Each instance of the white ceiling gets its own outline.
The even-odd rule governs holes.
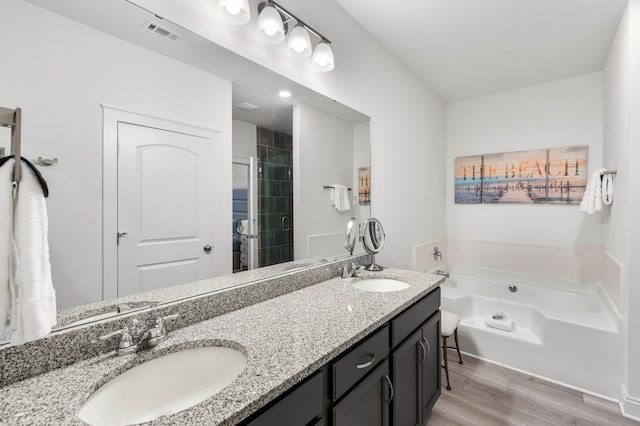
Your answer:
[[[422,78],[445,102],[454,101],[601,70],[605,60],[627,0],[367,0],[337,0],[356,20],[415,74]]]

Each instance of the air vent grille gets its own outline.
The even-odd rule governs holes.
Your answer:
[[[251,111],[255,110],[259,108],[258,106],[248,102],[244,102],[237,105],[236,106],[240,109],[247,111]]]
[[[158,35],[171,40],[176,40],[181,37],[178,33],[173,32],[163,27],[152,21],[147,21],[141,28],[152,32]]]

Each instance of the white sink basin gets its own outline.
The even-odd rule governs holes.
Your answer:
[[[370,279],[364,279],[357,281],[352,286],[361,290],[372,292],[393,292],[403,290],[410,287],[407,283],[398,280],[385,278],[374,278]]]
[[[78,418],[92,425],[119,425],[139,423],[153,420],[165,415],[173,414],[193,406],[209,398],[231,383],[245,368],[248,358],[237,350],[225,347],[205,347],[172,353],[143,363],[123,373],[106,383],[90,396],[78,412]]]

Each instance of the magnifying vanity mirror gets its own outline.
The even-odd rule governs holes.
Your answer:
[[[361,226],[360,237],[364,250],[371,255],[372,263],[364,268],[367,270],[372,271],[380,271],[384,269],[383,267],[375,263],[375,254],[379,253],[384,246],[385,238],[385,234],[381,223],[378,219],[372,218],[367,218]]]
[[[180,299],[239,285],[344,257],[344,220],[371,216],[371,207],[353,199],[351,212],[340,212],[330,205],[324,185],[347,184],[357,197],[358,168],[370,166],[369,117],[218,46],[192,21],[176,22],[126,0],[94,0],[88,8],[83,0],[29,0],[5,4],[1,12],[16,24],[2,29],[14,41],[5,54],[20,59],[19,66],[0,68],[0,79],[13,82],[3,92],[5,107],[23,108],[22,156],[30,160],[39,156],[59,158],[57,163],[40,169],[52,192],[47,201],[52,276],[59,308],[58,327],[68,327],[72,320],[98,320],[177,301],[158,280],[172,276],[157,265],[135,264],[135,273],[143,277],[134,287],[124,283],[120,250],[136,237],[134,230],[117,228],[127,213],[119,211],[118,192],[137,185],[117,186],[124,141],[112,142],[105,129],[105,110],[130,113],[206,129],[215,145],[214,161],[202,167],[216,171],[207,188],[217,191],[210,216],[212,231],[197,247],[198,258],[213,259],[215,265],[202,273],[194,267],[196,255],[168,261],[189,273],[168,286],[189,281]],[[180,199],[190,189],[169,176],[179,159],[173,156],[170,167],[157,167],[160,181]],[[173,245],[179,232],[190,236],[192,220],[172,222],[170,241]],[[255,243],[249,250],[255,258],[243,262],[240,239]],[[112,134],[122,134],[145,126],[122,125],[122,120],[115,123]],[[38,38],[19,22],[28,22],[40,29]],[[286,88],[293,94],[288,100],[277,98],[278,91]],[[0,147],[7,147],[8,139],[0,132]],[[358,238],[355,219],[350,246]],[[157,235],[148,235],[148,244],[157,242]],[[225,275],[218,284],[206,279]],[[202,15],[192,19],[202,25]],[[161,36],[165,30],[176,38]],[[251,218],[249,204],[255,209]]]

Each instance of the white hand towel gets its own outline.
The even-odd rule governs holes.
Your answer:
[[[349,211],[351,208],[349,200],[349,194],[348,187],[344,185],[337,185],[337,184],[333,186],[335,192],[334,193],[335,208],[340,212]]]
[[[23,163],[21,180],[18,186],[14,215],[13,232],[17,252],[14,283],[17,297],[15,312],[16,325],[17,329],[12,341],[14,343],[22,343],[46,336],[56,324],[56,307],[55,292],[52,284],[48,240],[48,221],[45,200],[41,186],[33,171]]]
[[[505,317],[502,319],[494,319],[492,315],[488,315],[485,319],[487,327],[495,328],[501,330],[510,332],[515,330],[515,325],[514,321],[509,319]]]
[[[591,176],[587,184],[580,207],[582,212],[591,215],[602,209],[602,202],[601,198],[602,188],[602,173],[606,169],[597,169]]]
[[[9,324],[9,313],[12,309],[13,305],[12,300],[12,289],[10,283],[10,253],[12,245],[12,209],[13,185],[12,185],[14,166],[14,159],[9,159],[0,169],[0,331],[8,328]]]
[[[602,200],[604,204],[608,205],[612,204],[613,198],[613,178],[612,174],[605,174],[602,178]]]

